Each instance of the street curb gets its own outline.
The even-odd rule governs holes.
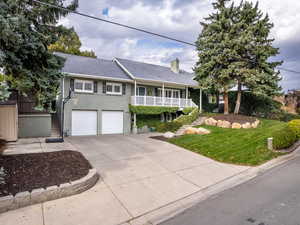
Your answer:
[[[139,217],[132,219],[127,222],[131,225],[156,225],[174,217],[190,208],[214,195],[239,185],[252,179],[268,170],[280,165],[297,157],[297,152],[300,151],[300,146],[293,153],[279,157],[268,162],[260,166],[250,168],[236,175],[226,179],[222,181],[207,188],[205,188],[190,195],[161,207],[145,214]]]
[[[57,199],[81,193],[89,189],[95,185],[99,178],[99,176],[96,169],[90,169],[87,175],[75,181],[69,182],[71,183],[66,183],[45,188],[34,189],[30,193],[29,191],[18,193],[14,196],[10,195],[8,196],[0,197],[0,213],[3,213],[12,210],[35,204]]]

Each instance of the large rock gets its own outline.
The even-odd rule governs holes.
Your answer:
[[[172,138],[176,135],[172,132],[167,132],[162,135],[166,138]]]
[[[231,123],[227,121],[218,120],[217,125],[218,127],[225,128],[231,128]]]
[[[200,128],[188,127],[190,128],[186,128],[186,131],[185,129],[184,134],[198,134],[202,135],[205,134],[209,134],[210,132],[210,131],[204,128]]]
[[[212,133],[208,130],[204,128],[198,128],[198,134],[209,134]]]
[[[255,122],[251,124],[252,128],[257,128],[260,122],[261,121],[257,120]]]
[[[209,118],[205,120],[205,124],[211,126],[216,126],[217,125],[217,121],[216,120],[212,118]]]
[[[243,130],[244,129],[247,129],[252,128],[251,124],[248,122],[242,125]]]
[[[241,129],[242,127],[243,126],[239,123],[235,123],[237,122],[233,123],[232,124],[232,128],[235,129]]]

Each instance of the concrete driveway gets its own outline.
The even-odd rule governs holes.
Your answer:
[[[96,225],[103,224],[108,225],[123,224],[142,224],[146,222],[136,220],[132,220],[157,211],[163,207],[182,199],[186,198],[207,188],[242,172],[248,169],[248,167],[236,166],[220,163],[168,143],[152,139],[145,135],[108,135],[110,136],[86,137],[75,137],[67,138],[66,147],[82,152],[85,156],[98,171],[101,177],[100,181],[91,189],[81,194],[36,205],[1,214],[0,221],[7,225],[79,225]],[[46,151],[65,147],[50,144],[41,144]]]

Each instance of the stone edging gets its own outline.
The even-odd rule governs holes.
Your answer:
[[[10,195],[8,196],[0,197],[0,213],[31,205],[61,198],[73,195],[78,194],[85,191],[95,185],[98,180],[99,176],[96,169],[90,169],[87,175],[75,181],[71,181],[70,183],[65,183],[58,186],[57,185],[48,187],[45,189],[43,188],[35,189],[30,192],[29,191],[17,193],[15,196]]]
[[[223,128],[241,129],[242,128],[244,129],[257,128],[260,122],[257,118],[254,123],[247,122],[243,124],[242,124],[235,122],[232,123],[228,121],[224,120],[216,120],[212,117],[208,118],[203,122],[207,125],[211,126],[215,126]]]

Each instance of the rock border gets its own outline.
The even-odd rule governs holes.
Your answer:
[[[58,186],[56,185],[48,187],[44,189],[44,188],[35,189],[30,192],[29,191],[17,193],[15,196],[11,195],[0,197],[0,213],[7,212],[7,211],[16,209],[35,204],[42,203],[48,201],[57,199],[81,193],[89,189],[95,185],[99,178],[99,176],[96,169],[90,169],[87,175],[77,180],[62,184]]]
[[[215,120],[215,119],[211,117],[209,118],[208,118],[203,122],[207,125],[211,126],[215,126],[223,128],[240,129],[244,129],[257,128],[260,123],[260,122],[257,118],[255,122],[252,123],[248,122],[241,124],[236,122],[230,123],[229,121],[221,120]]]

